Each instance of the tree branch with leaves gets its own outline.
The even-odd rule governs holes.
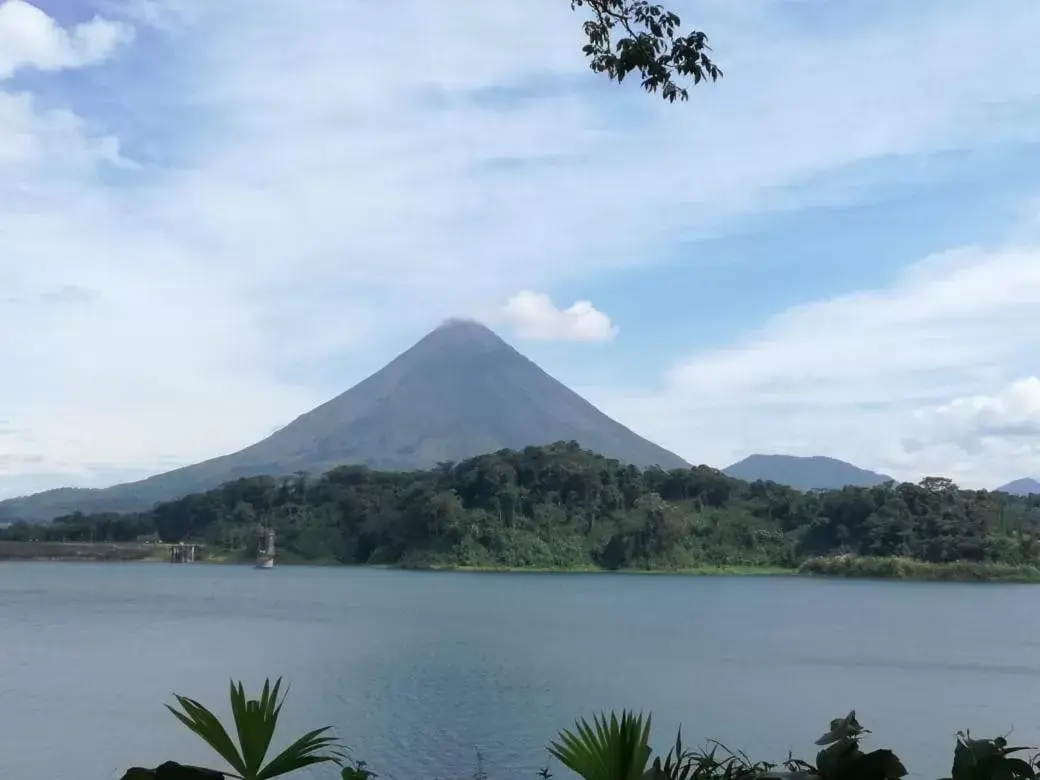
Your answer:
[[[691,79],[695,85],[707,80],[714,82],[724,74],[710,57],[707,35],[699,31],[682,32],[682,22],[678,15],[648,0],[571,0],[572,10],[585,9],[591,14],[582,27],[588,42],[583,48],[592,70],[620,83],[631,74],[637,74],[646,92],[659,93],[667,102],[684,101],[689,97],[688,90],[679,83],[684,79]]]

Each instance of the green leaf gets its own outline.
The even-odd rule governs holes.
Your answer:
[[[344,756],[337,739],[327,735],[328,726],[309,732],[298,739],[266,765],[264,763],[272,742],[285,696],[282,692],[280,677],[273,685],[266,679],[259,700],[247,697],[242,683],[230,682],[229,699],[238,742],[237,746],[219,719],[199,702],[182,696],[175,697],[181,709],[166,705],[169,710],[187,727],[201,738],[231,766],[240,780],[268,780],[315,764],[326,763],[341,763]]]
[[[549,752],[568,768],[586,780],[641,780],[646,773],[651,752],[649,745],[651,718],[623,710],[620,722],[613,712],[608,720],[606,715],[595,715],[592,725],[583,719],[576,722],[574,731],[563,730],[557,741],[550,744]]]
[[[571,0],[572,9],[587,8],[592,15],[582,24],[588,43],[583,49],[592,70],[620,83],[631,73],[636,73],[643,88],[648,92],[660,92],[662,97],[669,102],[688,99],[688,91],[674,82],[677,77],[692,76],[695,85],[709,78],[714,82],[724,74],[710,58],[707,37],[703,32],[693,31],[686,35],[677,35],[681,22],[680,17],[659,5],[640,0],[633,2],[622,0]]]
[[[338,743],[337,738],[324,736],[331,728],[324,727],[307,733],[280,753],[260,772],[256,775],[256,780],[266,780],[286,774],[311,765],[325,763],[336,763],[342,760],[344,753],[335,749]]]
[[[244,764],[251,775],[256,775],[260,773],[276,727],[281,704],[279,700],[279,693],[282,681],[280,677],[271,689],[270,680],[266,680],[259,701],[247,699],[242,684],[232,682],[230,692],[231,706]]]
[[[201,738],[239,774],[244,776],[247,771],[244,761],[230,737],[217,717],[200,703],[186,697],[174,695],[183,712],[179,712],[170,705],[165,705],[184,725]]]

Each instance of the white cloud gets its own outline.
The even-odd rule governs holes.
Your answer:
[[[1012,382],[991,395],[976,395],[955,399],[936,408],[919,412],[913,424],[909,426],[903,445],[908,452],[915,453],[929,448],[956,449],[972,460],[995,457],[1020,463],[1040,464],[1040,378],[1033,376]]]
[[[80,67],[98,62],[110,56],[117,46],[132,39],[132,28],[120,23],[96,18],[66,30],[59,26],[43,11],[23,0],[1,0],[0,5],[0,80],[8,78],[21,68],[32,68],[49,71]]]
[[[154,36],[170,36],[160,58],[140,46],[101,66],[163,98],[144,104],[109,93],[77,97],[84,119],[30,95],[0,92],[0,366],[0,407],[18,433],[3,438],[0,491],[17,489],[13,476],[64,473],[77,480],[112,469],[158,469],[235,449],[352,382],[401,342],[444,318],[523,289],[544,290],[666,255],[679,242],[731,227],[743,214],[820,199],[815,180],[864,162],[1040,138],[1036,113],[1040,5],[1015,1],[926,0],[910,16],[877,14],[866,27],[825,37],[787,21],[784,2],[697,5],[727,74],[718,86],[698,88],[688,106],[670,106],[589,74],[580,52],[580,23],[564,0],[511,3],[462,2],[449,12],[424,0],[401,0],[389,30],[383,5],[365,0],[284,3],[279,0],[139,0],[133,18],[163,20]],[[99,60],[127,35],[98,20],[65,30],[18,0],[6,0],[0,32],[0,75],[24,68],[54,70]],[[911,386],[895,368],[888,391],[832,343],[809,340],[819,359],[835,360],[845,378],[820,381],[864,387],[882,404]],[[795,344],[812,335],[798,317],[831,317],[851,329],[837,305],[782,320],[778,338]],[[779,392],[791,381],[781,354],[763,338],[755,354]],[[142,138],[159,149],[158,162],[117,170],[121,149]],[[997,387],[951,379],[935,403]],[[69,285],[91,291],[89,300],[57,302],[47,293]],[[706,367],[756,374],[745,362],[719,353]],[[697,425],[661,410],[652,426],[697,431]],[[724,392],[722,379],[707,377],[697,384],[710,400]],[[879,353],[900,353],[900,334],[893,324]],[[982,378],[1003,382],[1002,350]],[[951,364],[959,354],[938,343],[926,352]],[[884,306],[867,296],[850,300],[867,315]],[[313,363],[325,366],[319,379],[300,371]],[[794,442],[809,438],[791,427]]]
[[[103,162],[129,168],[135,167],[121,156],[119,141],[111,136],[91,137],[76,114],[60,109],[38,110],[32,96],[26,93],[11,94],[0,91],[0,174],[5,174],[5,180],[0,180],[0,196],[6,196],[3,202],[7,208],[23,209],[30,195],[38,195],[40,190],[53,188],[59,184],[67,184],[69,179],[91,172],[95,164]]]
[[[1040,330],[1034,326],[1040,305],[1040,246],[989,250],[975,248],[931,257],[905,269],[890,287],[802,305],[776,316],[733,347],[696,354],[672,368],[659,390],[628,399],[601,392],[600,405],[690,460],[724,466],[752,452],[831,455],[905,479],[943,473],[969,486],[993,486],[1029,471],[1040,473],[1040,379],[1021,379],[1019,367],[1035,365],[1040,352]]]
[[[495,319],[512,327],[521,339],[549,341],[567,341],[592,342],[612,340],[618,331],[607,315],[597,309],[588,301],[578,301],[563,311],[556,307],[547,294],[528,291],[521,291],[509,299]]]

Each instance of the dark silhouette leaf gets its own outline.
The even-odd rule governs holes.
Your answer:
[[[204,768],[179,764],[173,761],[164,763],[153,769],[134,767],[128,770],[123,776],[121,780],[224,780],[225,776],[222,772]]]

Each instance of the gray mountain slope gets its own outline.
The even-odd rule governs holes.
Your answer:
[[[860,486],[867,487],[883,484],[891,479],[887,476],[859,468],[844,461],[822,456],[803,457],[783,455],[764,455],[756,454],[748,457],[724,469],[724,473],[732,477],[749,481],[761,480],[775,482],[802,490],[823,489],[836,489],[846,486]]]
[[[610,418],[527,359],[482,324],[452,319],[432,332],[379,371],[337,397],[303,415],[265,439],[238,452],[131,483],[98,490],[60,489],[0,502],[0,519],[46,520],[73,511],[130,511],[213,487],[236,478],[266,474],[283,475],[302,470],[317,473],[341,464],[361,464],[376,469],[400,470],[428,468],[441,461],[455,461],[493,451],[574,440],[583,447],[637,466],[688,467],[681,458],[641,437]]]
[[[1040,481],[1030,478],[1022,478],[1006,484],[996,489],[996,491],[1021,496],[1025,496],[1035,494],[1040,494]]]

